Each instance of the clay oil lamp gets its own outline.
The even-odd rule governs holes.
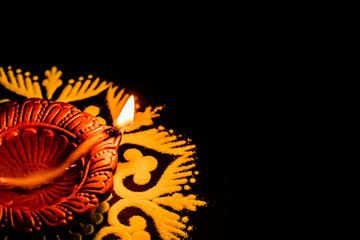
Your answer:
[[[132,96],[125,105],[118,119],[114,121],[113,126],[101,125],[95,117],[90,114],[81,111],[69,103],[48,101],[43,99],[33,98],[20,102],[11,101],[0,105],[0,227],[10,227],[20,231],[39,231],[47,227],[68,226],[72,225],[78,217],[90,215],[94,213],[98,204],[109,196],[113,188],[113,176],[118,160],[117,150],[119,146],[123,131],[133,123],[134,109],[134,100]]]

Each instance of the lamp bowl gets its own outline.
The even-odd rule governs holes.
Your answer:
[[[117,165],[118,158],[117,149],[122,135],[111,137],[95,145],[87,154],[67,168],[63,174],[49,182],[29,188],[22,188],[0,183],[0,228],[14,228],[15,230],[28,232],[41,230],[49,227],[68,226],[74,224],[78,218],[90,215],[94,213],[99,203],[107,198],[113,189],[113,175]],[[21,102],[11,101],[0,105],[0,178],[10,178],[14,179],[36,173],[44,170],[58,168],[63,162],[69,153],[87,139],[110,128],[109,126],[101,125],[95,117],[90,114],[81,111],[69,103],[48,101],[43,99],[31,98]]]

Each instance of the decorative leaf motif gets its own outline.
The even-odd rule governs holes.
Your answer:
[[[180,193],[174,193],[173,195],[164,197],[156,198],[155,197],[152,201],[160,205],[168,206],[174,209],[175,210],[179,211],[185,208],[192,211],[196,211],[196,206],[202,206],[206,204],[205,202],[197,200],[195,195],[191,194],[187,196],[184,196]]]
[[[140,170],[139,161],[130,161],[126,163],[119,163],[120,165],[117,169],[114,179],[117,183],[114,187],[114,191],[122,198],[126,199],[131,198],[151,200],[152,199],[157,198],[165,194],[176,192],[182,190],[182,185],[188,183],[187,177],[193,176],[191,169],[195,167],[195,164],[188,164],[195,159],[186,156],[182,156],[177,158],[174,162],[169,165],[162,175],[160,179],[156,185],[150,189],[144,192],[135,192],[130,190],[125,187],[122,180],[129,176],[137,174]]]
[[[150,106],[148,106],[143,112],[141,111],[136,111],[135,115],[135,119],[136,119],[134,123],[127,131],[130,132],[144,126],[149,126],[153,125],[153,119],[161,115],[157,112],[163,109],[163,108],[164,107],[160,106],[153,108]]]
[[[51,99],[53,95],[57,88],[61,86],[63,83],[60,77],[62,75],[62,71],[58,71],[57,69],[58,68],[54,66],[50,69],[52,70],[47,70],[45,71],[45,75],[47,78],[43,80],[42,84],[46,89],[47,90],[46,95],[48,99]]]
[[[30,73],[28,72],[25,73],[25,79],[20,69],[16,70],[17,74],[16,77],[14,73],[11,68],[12,67],[8,67],[8,70],[7,75],[2,67],[0,67],[0,82],[4,87],[13,92],[17,94],[28,98],[35,97],[42,98],[42,95],[40,85],[36,80],[39,78],[35,75],[32,80],[30,77]]]
[[[151,238],[149,233],[145,231],[147,225],[146,221],[143,217],[139,216],[134,216],[129,219],[129,226],[123,224],[118,220],[116,216],[124,209],[131,206],[131,202],[127,201],[121,201],[123,202],[118,202],[109,210],[111,211],[109,219],[111,226],[107,227],[103,227],[97,234],[94,238],[94,240],[100,240],[104,237],[110,234],[113,234],[118,237],[122,239],[133,240],[137,239],[146,240],[150,240]]]
[[[100,79],[101,78],[96,78],[93,82],[89,79],[88,79],[84,82],[82,82],[82,78],[81,78],[76,82],[74,86],[70,85],[75,82],[74,81],[73,79],[69,80],[69,84],[64,88],[59,97],[56,101],[69,102],[77,101],[81,100],[95,96],[107,89],[109,85],[106,81],[102,81],[99,85]]]
[[[171,239],[180,240],[179,236],[180,237],[186,237],[187,233],[183,230],[186,228],[186,225],[180,222],[180,216],[177,214],[161,207],[154,202],[137,199],[125,199],[117,201],[110,209],[108,216],[108,221],[111,226],[102,228],[95,237],[94,239],[98,240],[102,239],[108,235],[113,234],[124,239],[134,239],[135,234],[139,234],[139,232],[143,232],[146,226],[146,220],[139,216],[135,216],[130,219],[130,226],[127,226],[121,223],[117,217],[122,210],[126,208],[134,206],[142,210],[149,216],[154,220],[155,224],[160,236],[164,239]],[[143,239],[150,239],[148,234],[140,233],[147,237]]]
[[[119,91],[115,96],[115,94],[118,88],[118,86],[113,87],[112,84],[111,84],[107,92],[106,101],[107,99],[108,106],[111,116],[113,120],[116,120],[125,104],[127,100],[130,96],[129,94],[124,94],[125,90],[124,88]]]
[[[139,145],[143,146],[147,148],[154,149],[161,152],[166,154],[179,155],[190,155],[194,153],[195,145],[187,144],[187,141],[183,140],[177,140],[177,136],[171,135],[166,131],[162,131],[162,128],[159,129],[153,128],[145,131],[131,133],[131,132],[124,135],[122,140],[122,144],[126,143]]]

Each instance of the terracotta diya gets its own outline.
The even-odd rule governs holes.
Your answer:
[[[33,98],[20,103],[13,101],[0,105],[0,227],[11,227],[20,231],[39,231],[46,227],[63,226],[71,225],[81,215],[92,215],[99,203],[107,198],[113,189],[113,176],[118,160],[117,150],[121,140],[121,132],[114,131],[113,127],[100,124],[96,118],[90,114],[81,111],[69,103],[48,101],[43,99]],[[48,181],[47,176],[51,169],[61,169],[59,173]],[[29,175],[39,180],[32,183],[29,179]],[[77,152],[78,148],[87,148],[86,151]],[[75,151],[77,156],[71,156]],[[71,158],[71,162],[65,162]]]

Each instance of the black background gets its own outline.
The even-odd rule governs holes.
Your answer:
[[[174,129],[176,134],[182,134],[192,139],[193,143],[197,145],[197,168],[200,173],[194,187],[194,192],[202,199],[208,202],[207,207],[199,208],[197,213],[190,219],[195,228],[190,234],[190,239],[232,239],[241,235],[245,229],[240,223],[241,215],[235,211],[242,205],[243,191],[240,183],[235,183],[235,179],[241,179],[241,171],[238,171],[241,161],[240,154],[242,149],[240,144],[238,148],[239,154],[235,155],[233,151],[234,141],[241,141],[238,132],[241,127],[241,108],[235,106],[235,99],[240,99],[240,91],[233,90],[239,88],[236,79],[229,78],[226,74],[226,68],[220,67],[219,60],[207,54],[195,54],[184,49],[167,53],[163,48],[160,55],[156,50],[150,54],[141,54],[134,53],[130,58],[115,54],[111,58],[99,56],[69,56],[68,61],[54,61],[46,63],[39,61],[16,62],[3,62],[7,59],[0,59],[0,66],[5,68],[9,65],[13,66],[13,69],[20,68],[24,71],[29,70],[33,75],[37,74],[41,78],[44,72],[52,66],[56,66],[70,77],[86,76],[90,74],[105,80],[112,81],[138,96],[142,105],[150,105],[154,106],[165,105],[157,122],[169,129]]]

